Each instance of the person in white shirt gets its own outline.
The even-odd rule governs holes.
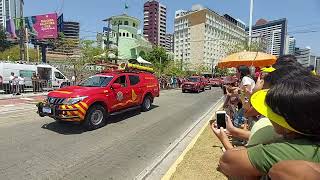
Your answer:
[[[15,77],[13,72],[11,72],[11,74],[9,78],[10,88],[10,93],[14,94],[16,91],[16,87],[15,83],[16,77]]]
[[[246,95],[251,95],[255,86],[255,82],[250,76],[250,71],[248,67],[246,66],[240,66],[238,69],[238,70],[240,74],[241,79],[240,88]]]
[[[22,74],[20,77],[18,77],[19,82],[20,92],[24,93],[25,85],[25,79]]]

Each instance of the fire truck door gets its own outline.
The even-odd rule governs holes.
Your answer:
[[[129,86],[128,88],[128,84],[126,75],[123,75],[119,77],[112,83],[116,83],[121,84],[122,87],[118,89],[113,89],[112,96],[111,110],[113,111],[117,111],[128,107],[132,104],[130,103],[131,97],[131,90]]]
[[[129,76],[129,80],[131,92],[131,96],[132,106],[139,105],[139,104],[141,101],[143,94],[142,84],[141,83],[140,76],[135,74],[130,74]]]

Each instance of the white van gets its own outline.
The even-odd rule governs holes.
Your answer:
[[[11,73],[13,72],[15,76],[17,76],[24,77],[25,81],[25,84],[26,88],[32,88],[32,82],[31,77],[35,74],[39,74],[41,80],[44,84],[45,85],[42,89],[48,90],[57,89],[66,85],[70,84],[68,79],[57,69],[56,68],[46,64],[33,65],[29,64],[7,63],[0,62],[0,79],[2,79],[2,84],[3,84],[2,88],[5,90],[9,90],[10,82],[9,84]]]

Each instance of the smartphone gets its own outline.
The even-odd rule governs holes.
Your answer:
[[[220,127],[224,127],[222,128],[226,129],[226,111],[217,111],[216,113],[216,117],[218,129],[220,129]]]

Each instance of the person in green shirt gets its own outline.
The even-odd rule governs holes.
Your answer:
[[[311,75],[301,76],[285,80],[276,84],[268,90],[261,90],[252,95],[251,100],[252,106],[261,114],[270,120],[276,132],[283,137],[283,139],[269,144],[261,144],[245,148],[246,147],[234,148],[226,151],[221,158],[217,169],[227,176],[238,177],[244,177],[248,179],[257,179],[262,176],[267,175],[272,166],[277,163],[284,160],[301,160],[320,163],[320,125],[318,113],[320,106],[320,78]],[[214,132],[219,139],[225,137],[225,133],[223,129]]]
[[[235,127],[232,122],[232,121],[228,116],[226,123],[226,129],[230,136],[238,138],[242,140],[246,140],[248,142],[247,145],[254,145],[258,144],[269,143],[274,140],[279,139],[279,135],[274,131],[272,124],[269,119],[265,117],[260,115],[250,104],[250,108],[246,112],[247,116],[255,117],[260,116],[257,121],[250,130]],[[308,71],[300,66],[289,65],[287,66],[283,66],[278,68],[277,70],[273,68],[273,70],[268,72],[268,73],[262,80],[259,76],[256,85],[255,90],[258,91],[262,89],[268,89],[279,82],[286,79],[291,79],[303,75],[311,75]],[[233,146],[228,139],[226,142],[221,142],[226,145],[224,149],[228,149],[233,148]],[[214,130],[216,126],[214,124],[211,130]]]

